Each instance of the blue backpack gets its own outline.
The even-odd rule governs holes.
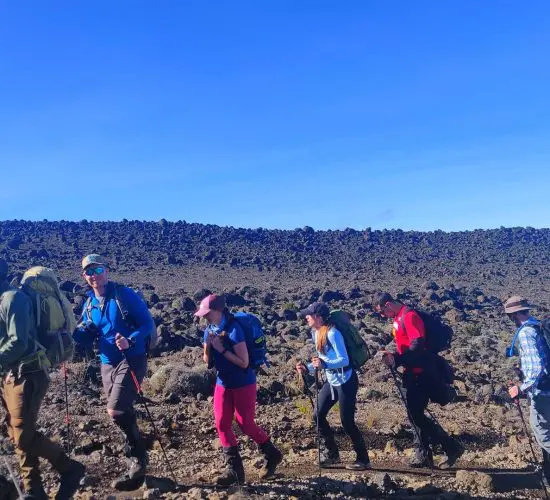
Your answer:
[[[245,335],[246,342],[249,356],[249,367],[256,371],[263,365],[270,367],[270,363],[267,359],[267,350],[266,337],[260,320],[252,314],[244,312],[231,313],[232,320],[236,321],[242,329]]]

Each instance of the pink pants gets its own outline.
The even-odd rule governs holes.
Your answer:
[[[216,384],[214,394],[214,413],[216,426],[221,444],[224,448],[238,445],[238,441],[232,428],[233,416],[234,416],[243,433],[247,435],[251,438],[258,444],[263,444],[269,440],[269,435],[260,427],[255,422],[256,396],[256,383],[234,389],[227,389],[220,385]]]

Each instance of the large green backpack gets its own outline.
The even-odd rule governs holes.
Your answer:
[[[57,367],[62,363],[71,360],[74,353],[74,343],[72,334],[76,327],[76,320],[69,301],[59,288],[57,277],[53,270],[40,266],[35,266],[26,271],[21,280],[21,291],[28,295],[33,303],[36,325],[38,346],[45,350],[52,367]]]
[[[351,322],[349,314],[342,310],[334,310],[330,312],[330,321],[336,329],[340,331],[343,337],[350,362],[350,366],[356,370],[362,367],[371,356],[367,345],[359,333],[357,329]]]

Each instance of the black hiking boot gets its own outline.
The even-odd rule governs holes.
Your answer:
[[[20,500],[18,492],[12,480],[0,475],[0,500]]]
[[[420,448],[416,448],[413,458],[409,461],[409,466],[413,468],[433,468],[434,464],[433,463],[433,459],[431,451]]]
[[[259,447],[267,463],[260,470],[259,475],[260,479],[266,479],[271,477],[274,475],[276,468],[281,462],[283,458],[282,454],[279,449],[276,448],[270,440],[268,441],[258,446]]]
[[[244,469],[238,446],[233,446],[231,447],[223,448],[225,471],[216,477],[215,482],[218,486],[229,486],[235,484],[244,485],[245,477]]]
[[[44,489],[42,485],[39,486],[30,488],[27,490],[22,498],[25,500],[50,500]],[[16,490],[15,496],[11,497],[13,499],[18,499],[19,497]],[[5,497],[8,498],[10,497]]]
[[[347,464],[345,468],[349,470],[357,470],[357,471],[369,469],[371,466],[367,448],[362,434],[360,433],[352,440],[352,444],[356,455],[356,459],[352,464]]]
[[[119,491],[132,491],[138,489],[143,483],[145,479],[145,475],[148,461],[145,453],[140,457],[131,457],[127,459],[128,466],[128,470],[124,475],[112,482],[112,487]]]
[[[333,436],[329,436],[322,439],[321,443],[320,464],[321,467],[329,467],[333,465],[336,465],[341,463],[338,447],[335,440]]]
[[[127,458],[128,471],[119,478],[112,482],[112,487],[119,491],[132,491],[139,488],[143,484],[148,463],[147,451],[137,424],[135,412],[134,414],[133,410],[113,417],[114,423],[121,429],[125,439],[125,454]]]
[[[443,449],[446,456],[438,465],[439,469],[445,470],[450,468],[454,466],[455,464],[465,451],[463,445],[457,440],[450,437],[448,442]]]
[[[54,500],[70,500],[79,488],[80,482],[84,476],[86,469],[84,465],[76,460],[71,459],[68,468],[60,474],[60,485],[57,493]]]
[[[336,465],[341,463],[339,452],[336,448],[335,452],[334,450],[321,449],[320,462],[320,467],[329,467],[333,465]]]
[[[357,471],[366,470],[371,468],[370,460],[368,459],[357,459],[357,460],[350,464],[348,464],[344,467],[348,470],[353,470]]]

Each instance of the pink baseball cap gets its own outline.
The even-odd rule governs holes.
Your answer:
[[[219,296],[215,294],[211,294],[204,298],[201,302],[199,308],[194,315],[198,317],[203,317],[208,313],[213,310],[219,311],[223,311],[226,306],[226,302],[224,296]]]

